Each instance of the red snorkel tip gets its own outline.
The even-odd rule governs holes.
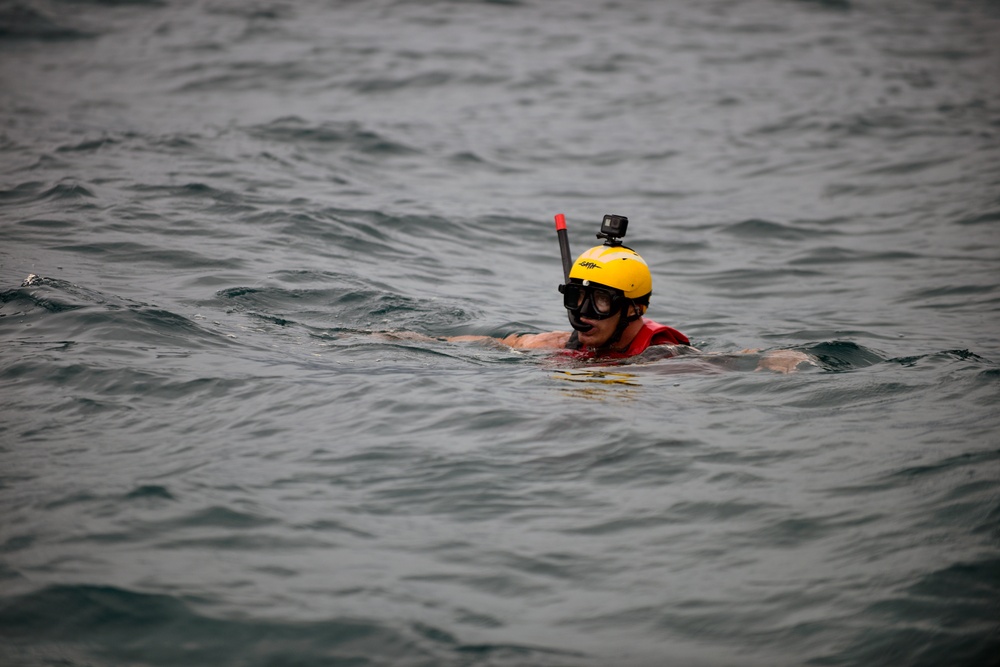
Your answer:
[[[557,231],[562,230],[567,230],[566,226],[565,215],[560,213],[555,215],[555,226]]]

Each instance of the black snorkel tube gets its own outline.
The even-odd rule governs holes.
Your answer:
[[[566,226],[565,215],[560,213],[555,215],[555,223],[564,273],[565,282],[569,283],[569,275],[572,267],[573,261],[569,245],[567,228]]]
[[[564,278],[565,284],[569,283],[570,279],[569,275],[573,265],[573,258],[570,250],[565,215],[560,213],[555,215],[555,223],[564,273]],[[585,332],[591,330],[593,326],[582,322],[572,311],[567,311],[569,321],[574,330],[568,343],[567,347],[571,349],[579,349],[579,344],[577,338],[577,331],[581,331]]]

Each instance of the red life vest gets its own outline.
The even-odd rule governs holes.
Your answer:
[[[679,331],[669,326],[660,324],[647,318],[642,318],[643,325],[638,332],[626,350],[622,352],[610,351],[603,351],[599,353],[589,349],[566,350],[565,353],[578,358],[625,358],[637,355],[641,353],[651,346],[667,344],[678,345],[691,345],[688,337]]]
[[[643,318],[643,326],[634,338],[625,354],[627,356],[633,356],[641,353],[652,345],[672,344],[677,345],[691,345],[688,337],[679,331],[669,326],[660,324],[651,320]]]

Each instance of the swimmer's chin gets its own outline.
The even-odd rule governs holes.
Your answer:
[[[598,347],[603,342],[598,337],[591,334],[591,332],[578,332],[578,341],[583,345],[587,347]]]

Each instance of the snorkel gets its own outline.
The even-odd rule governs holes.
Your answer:
[[[566,226],[565,215],[560,213],[555,215],[555,223],[564,273],[565,282],[569,283],[569,275],[572,267],[573,261],[569,245],[567,228]]]
[[[565,215],[560,213],[555,215],[555,223],[564,273],[564,280],[566,285],[570,283],[570,274],[573,263],[573,258],[570,250]],[[567,309],[569,322],[575,331],[571,338],[571,343],[576,343],[576,331],[588,332],[594,327],[579,320],[579,314]]]

